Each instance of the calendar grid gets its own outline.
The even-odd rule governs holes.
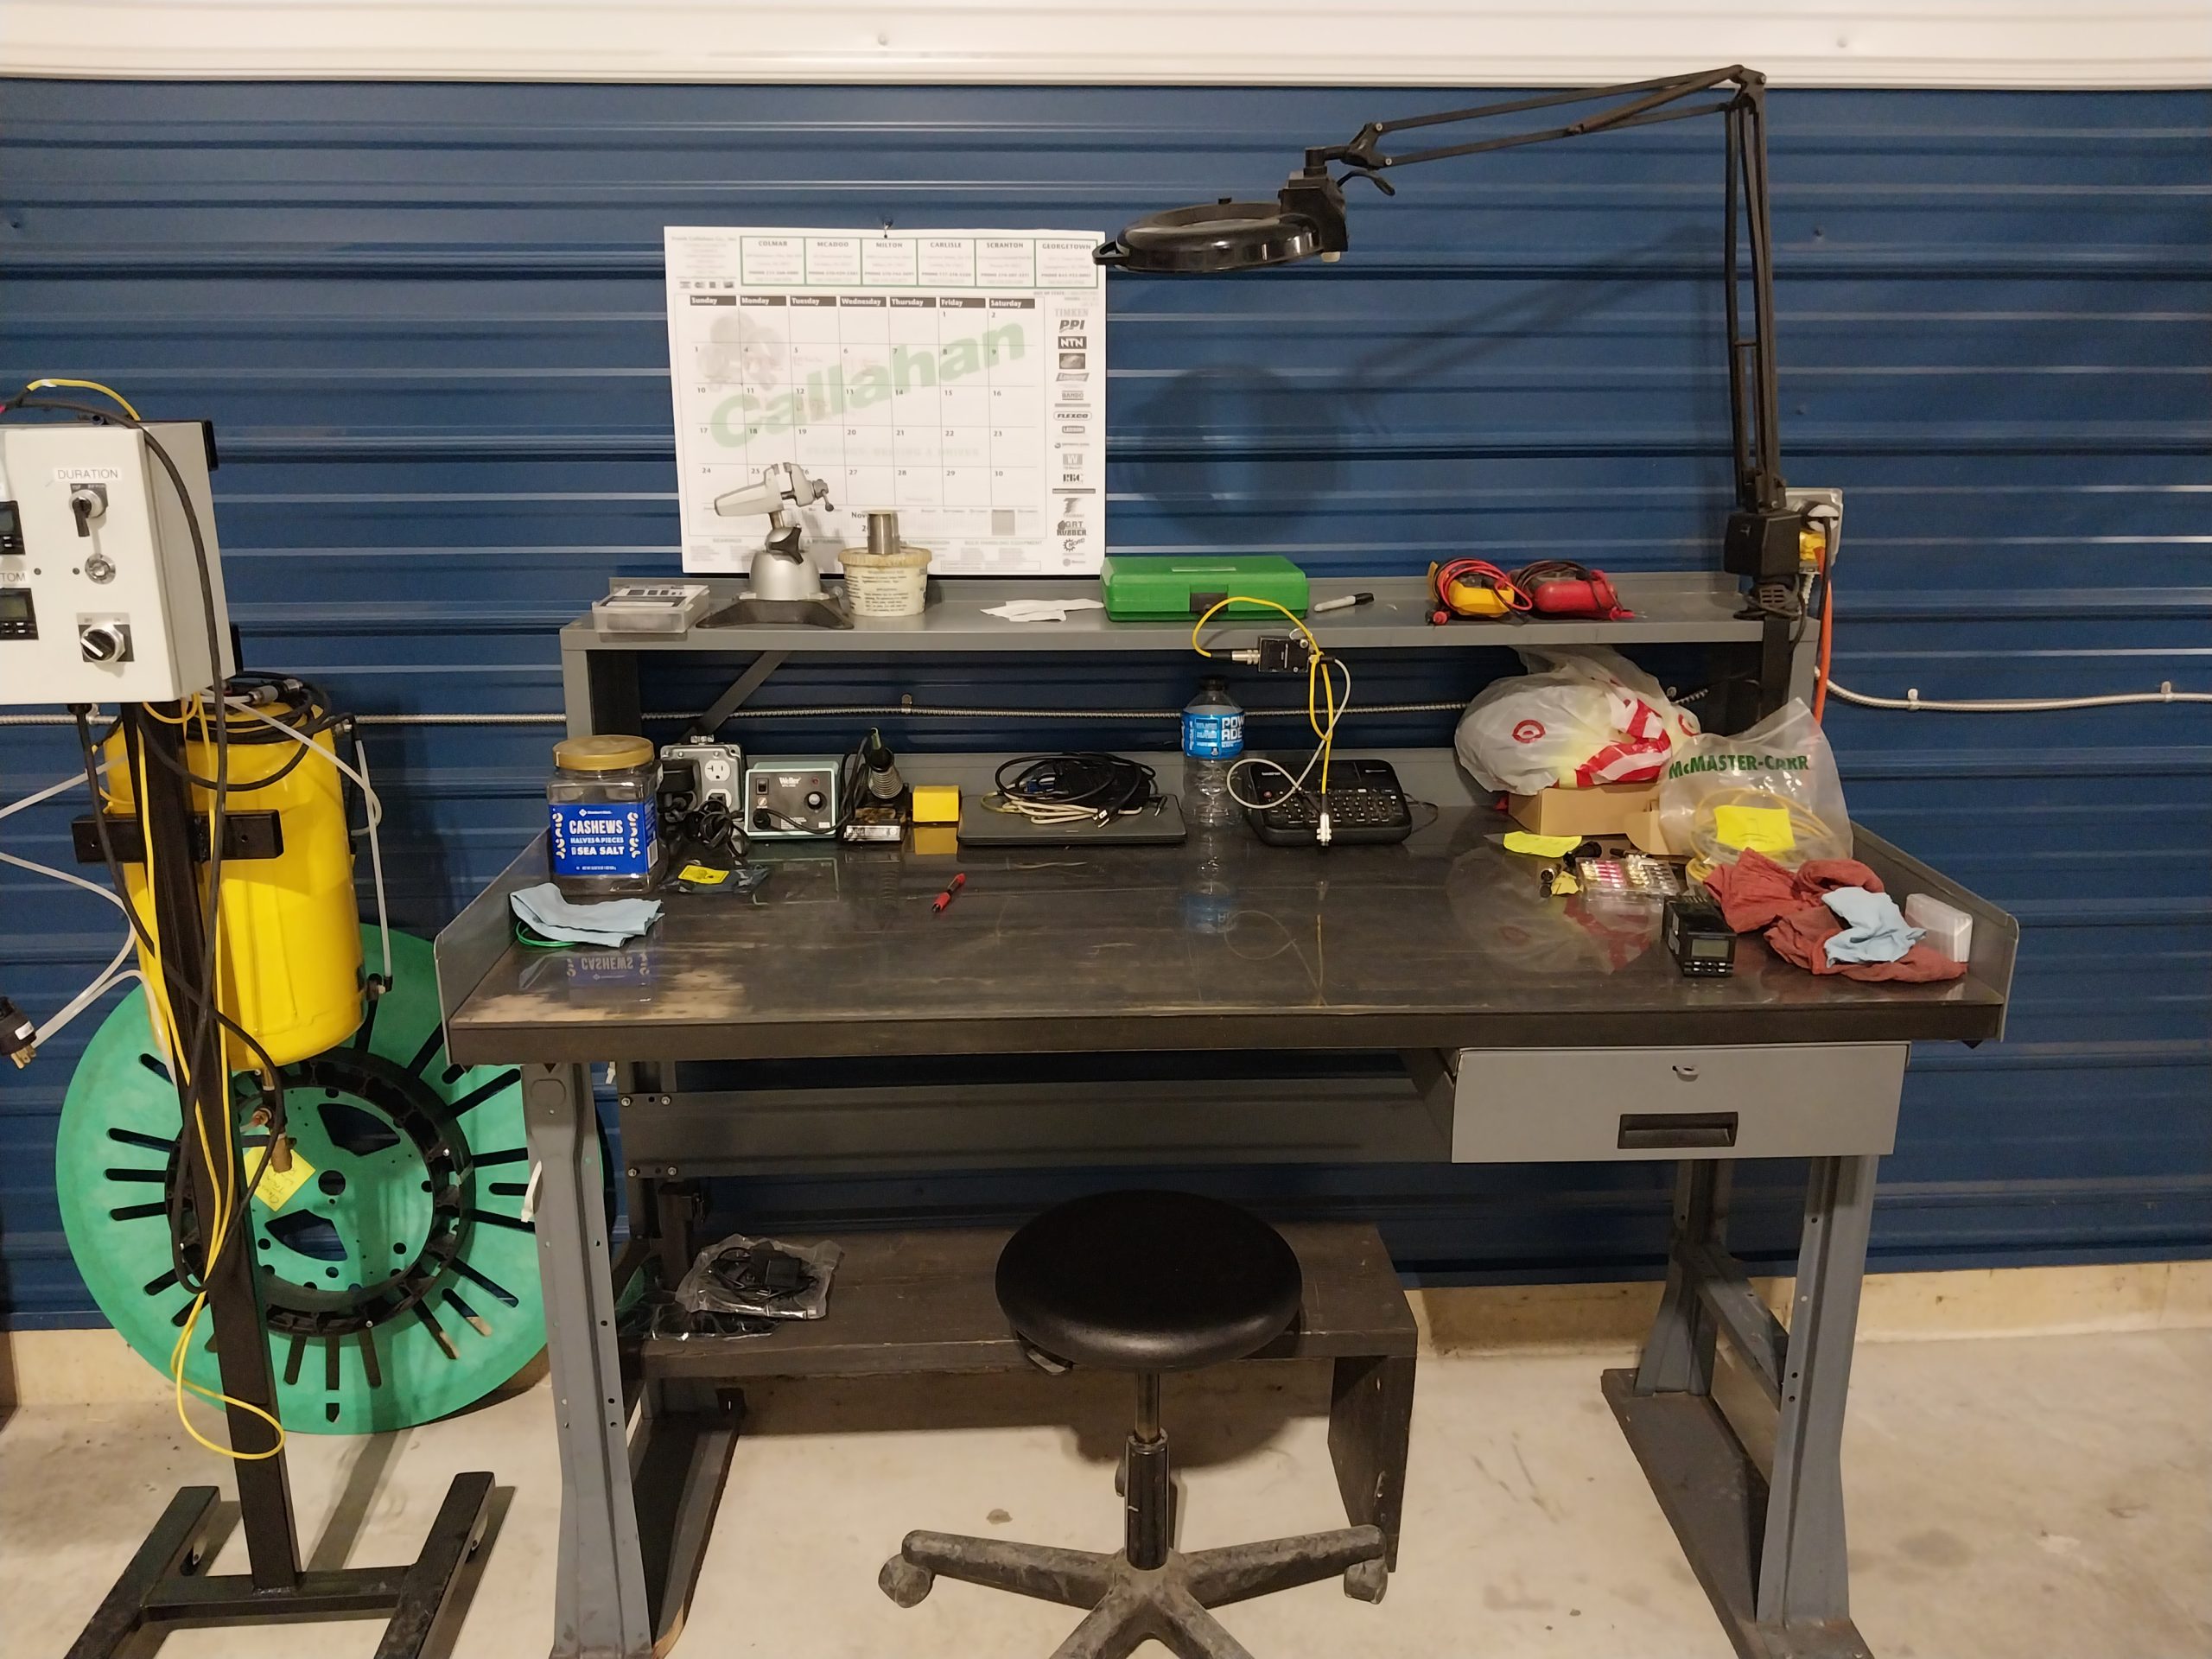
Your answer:
[[[1095,571],[1103,553],[1103,291],[1088,232],[856,232],[672,228],[667,232],[669,305],[686,570],[742,569],[760,538],[762,521],[720,518],[711,504],[777,462],[794,462],[827,484],[835,508],[810,511],[809,537],[825,565],[860,538],[859,520],[871,508],[897,508],[906,540],[931,548],[941,574]]]

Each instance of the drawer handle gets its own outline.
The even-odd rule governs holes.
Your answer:
[[[1680,1079],[1685,1082],[1694,1083],[1698,1080],[1700,1074],[1697,1065],[1679,1064],[1672,1065],[1673,1073]]]
[[[1624,1114],[1619,1117],[1617,1148],[1623,1150],[1716,1149],[1732,1148],[1737,1142],[1738,1114],[1734,1112]]]

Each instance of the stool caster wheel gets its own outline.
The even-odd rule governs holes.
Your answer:
[[[928,1594],[934,1582],[934,1573],[906,1560],[902,1556],[894,1556],[885,1564],[879,1575],[879,1586],[888,1598],[899,1606],[910,1608],[920,1603]]]
[[[1384,1560],[1378,1558],[1357,1563],[1346,1569],[1344,1574],[1344,1589],[1348,1597],[1371,1604],[1379,1603],[1383,1598],[1389,1584],[1389,1574]]]

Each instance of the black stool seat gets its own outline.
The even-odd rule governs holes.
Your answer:
[[[1263,1221],[1220,1200],[1172,1192],[1123,1190],[1061,1204],[1023,1226],[1005,1244],[996,1267],[997,1299],[1014,1329],[1033,1349],[1077,1365],[1136,1372],[1136,1427],[1124,1446],[1117,1488],[1123,1495],[1125,1545],[1114,1554],[920,1530],[909,1533],[879,1575],[880,1588],[902,1607],[918,1605],[941,1575],[1090,1610],[1054,1659],[1116,1659],[1156,1638],[1180,1659],[1252,1659],[1210,1609],[1341,1573],[1347,1594],[1376,1602],[1387,1588],[1390,1539],[1375,1524],[1185,1554],[1173,1546],[1174,1506],[1167,1440],[1160,1427],[1161,1373],[1244,1358],[1263,1349],[1297,1319],[1303,1291],[1300,1266],[1287,1243]]]
[[[1071,1200],[1034,1217],[1010,1237],[996,1264],[996,1296],[1015,1332],[1045,1353],[1078,1366],[1144,1373],[1190,1370],[1246,1357],[1281,1335],[1297,1318],[1303,1283],[1296,1255],[1273,1227],[1232,1205],[1201,1195],[1161,1191],[1116,1191]]]

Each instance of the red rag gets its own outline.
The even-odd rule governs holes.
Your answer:
[[[1725,918],[1733,931],[1745,932],[1766,928],[1783,917],[1812,907],[1825,909],[1821,895],[1838,888],[1859,886],[1876,893],[1884,891],[1882,881],[1868,866],[1852,859],[1815,860],[1792,873],[1756,849],[1745,849],[1732,866],[1718,866],[1707,878],[1707,885],[1719,901]]]
[[[1756,850],[1745,849],[1733,866],[1717,867],[1706,880],[1732,929],[1739,932],[1764,930],[1767,944],[1784,959],[1818,976],[1840,975],[1864,982],[1929,982],[1960,978],[1966,969],[1921,942],[1893,962],[1829,964],[1824,943],[1845,925],[1821,900],[1826,893],[1845,887],[1861,887],[1876,893],[1885,890],[1879,878],[1869,867],[1852,858],[1810,861],[1793,873]]]

